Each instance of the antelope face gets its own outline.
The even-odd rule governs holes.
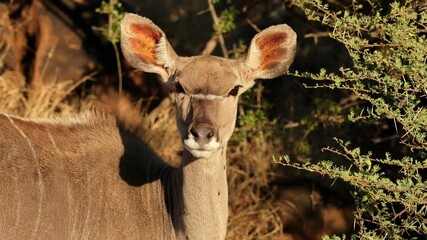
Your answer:
[[[185,148],[197,158],[205,157],[209,157],[211,153],[225,146],[233,131],[235,123],[238,99],[238,97],[242,91],[242,84],[238,66],[232,61],[210,56],[197,56],[199,57],[188,58],[183,61],[175,71],[169,82],[176,95],[177,120],[178,128]]]
[[[210,56],[178,57],[169,44],[163,31],[148,19],[134,14],[127,14],[122,21],[121,28],[121,43],[124,56],[132,66],[143,71],[159,74],[163,80],[174,92],[176,97],[177,123],[181,138],[185,148],[196,158],[207,158],[214,152],[225,147],[232,133],[235,126],[238,98],[244,91],[253,86],[255,79],[260,78],[264,79],[278,77],[285,73],[294,59],[296,44],[296,33],[285,24],[273,26],[259,33],[252,39],[246,59],[234,60]]]

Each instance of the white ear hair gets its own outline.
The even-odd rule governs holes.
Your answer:
[[[167,81],[171,73],[170,69],[173,68],[178,57],[167,40],[164,32],[149,19],[135,14],[126,14],[121,23],[121,43],[122,51],[126,59],[134,68],[147,72],[156,73],[160,75],[164,81]]]
[[[289,26],[285,24],[272,26],[260,32],[252,39],[246,59],[244,62],[245,68],[249,71],[244,75],[252,80],[257,78],[268,79],[278,77],[284,74],[288,69],[294,59],[296,50],[296,41],[297,35]]]

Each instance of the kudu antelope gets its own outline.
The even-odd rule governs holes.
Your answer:
[[[114,118],[104,114],[91,114],[81,115],[73,119],[41,120],[28,120],[0,113],[0,239],[225,239],[228,210],[227,204],[228,198],[226,174],[226,146],[234,128],[239,95],[252,86],[256,78],[272,78],[280,76],[287,70],[295,55],[296,33],[285,24],[270,27],[256,35],[252,41],[246,59],[233,60],[210,56],[179,57],[170,46],[163,31],[148,19],[128,13],[121,22],[121,45],[125,58],[135,69],[158,74],[175,93],[178,127],[184,147],[182,165],[176,169],[166,164],[136,136],[121,127]]]

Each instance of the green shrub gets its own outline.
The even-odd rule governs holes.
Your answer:
[[[370,150],[352,146],[347,140],[336,139],[337,147],[327,147],[322,150],[335,154],[344,160],[348,165],[335,161],[321,161],[317,164],[305,163],[292,163],[286,155],[280,160],[283,165],[289,166],[343,180],[354,187],[353,193],[356,205],[355,218],[355,233],[351,239],[416,239],[427,235],[427,184],[426,180],[427,158],[427,24],[426,6],[420,1],[406,1],[402,3],[390,1],[354,1],[348,5],[343,5],[336,1],[329,1],[329,5],[320,0],[294,0],[305,12],[309,19],[320,22],[330,29],[330,36],[345,45],[353,61],[353,68],[341,68],[339,73],[329,73],[325,70],[315,73],[294,73],[293,75],[314,80],[314,84],[308,87],[348,90],[369,105],[368,109],[350,113],[346,119],[363,123],[367,120],[381,121],[387,119],[394,121],[396,131],[401,131],[399,144],[409,150],[396,157],[387,152],[373,154]]]

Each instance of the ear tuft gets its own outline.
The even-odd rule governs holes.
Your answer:
[[[121,43],[122,51],[126,59],[133,67],[146,72],[158,73],[166,81],[168,78],[170,73],[168,71],[174,64],[177,56],[166,39],[164,32],[150,20],[147,18],[139,16],[135,14],[126,14],[121,23]]]
[[[244,64],[249,67],[250,73],[248,77],[253,79],[260,78],[264,79],[269,78],[274,78],[283,75],[288,69],[294,59],[296,48],[296,33],[286,24],[272,26],[262,31],[255,36],[251,42],[248,55]]]

